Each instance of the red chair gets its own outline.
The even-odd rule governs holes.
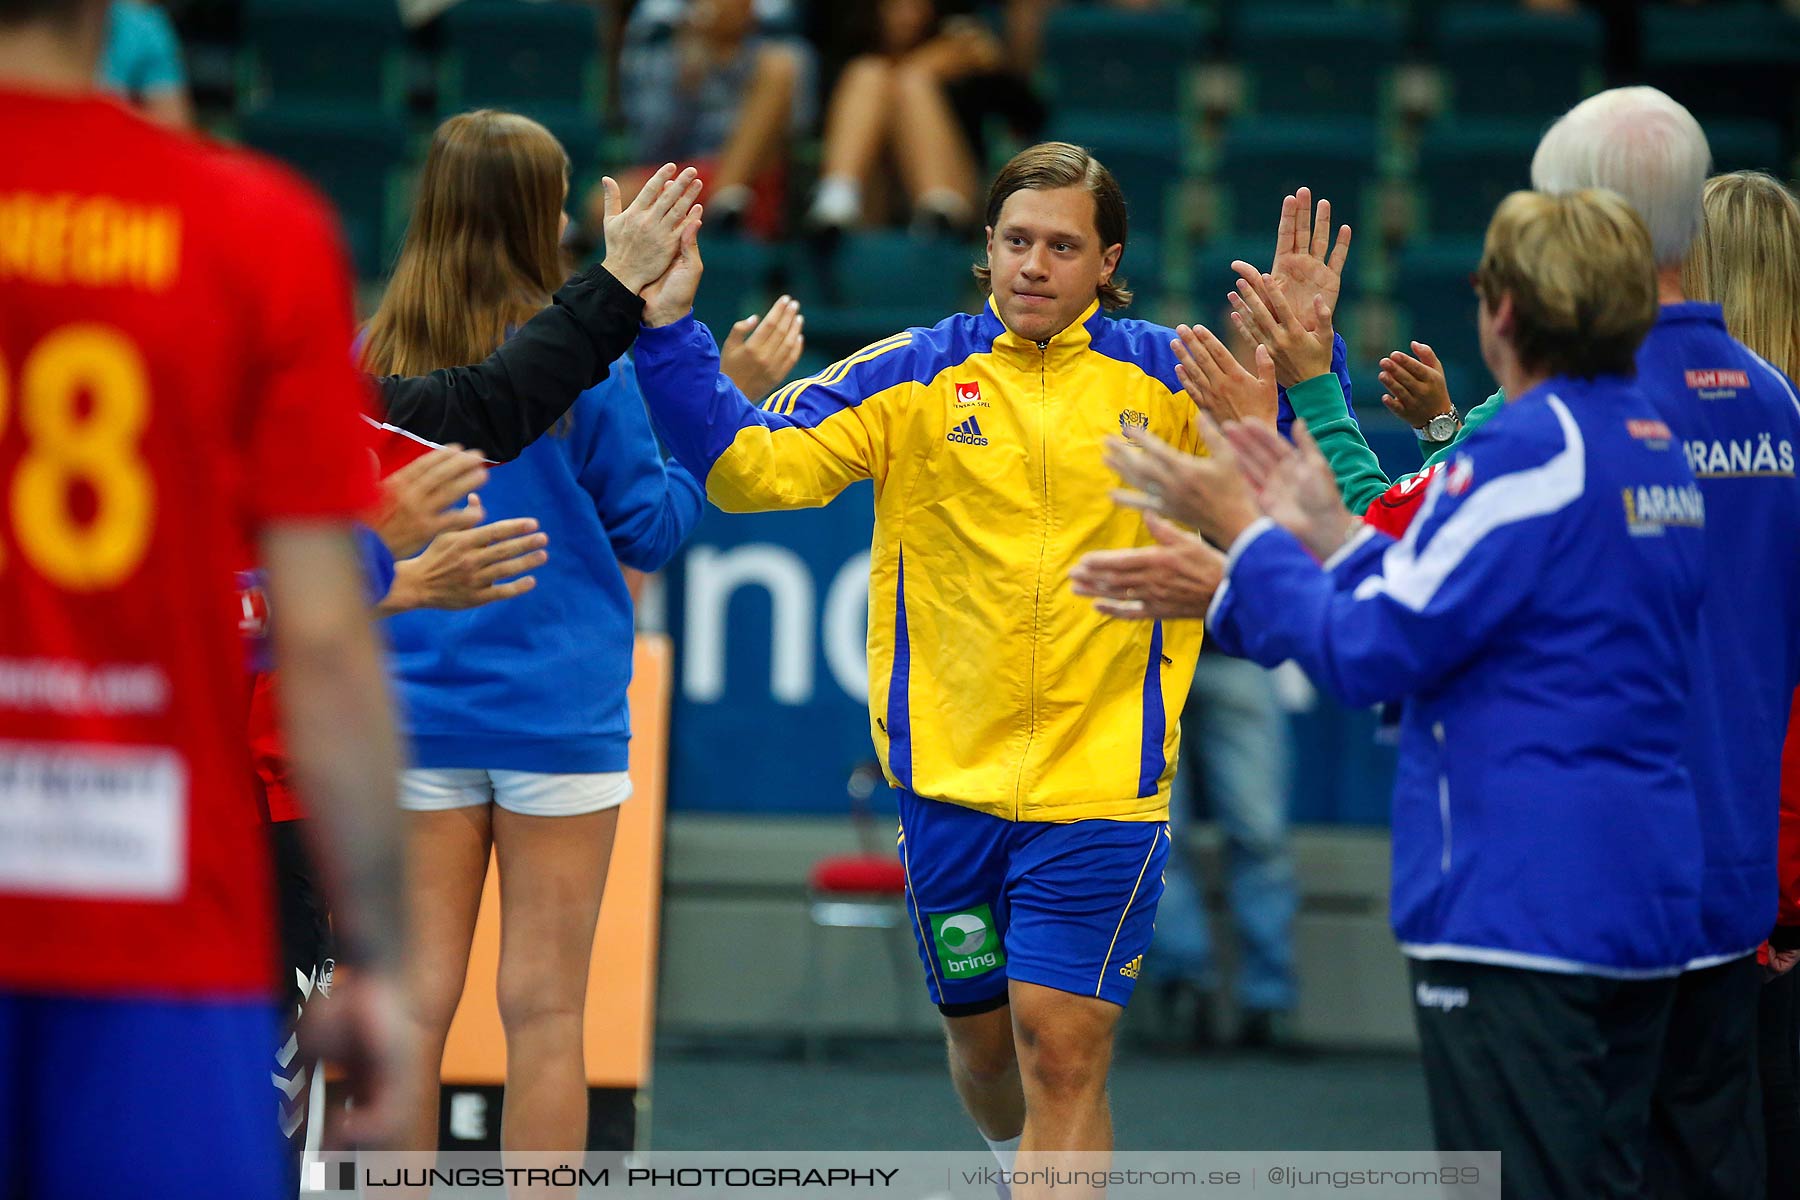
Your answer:
[[[864,762],[853,771],[847,785],[854,828],[862,849],[858,853],[823,857],[812,866],[808,877],[809,921],[804,978],[811,1015],[804,1034],[807,1057],[818,1058],[826,1045],[818,1018],[824,1010],[822,953],[825,929],[871,929],[883,931],[892,968],[896,1032],[904,1031],[909,1007],[906,988],[917,984],[907,966],[911,937],[908,927],[906,874],[891,844],[884,850],[869,800],[883,780],[878,765]]]

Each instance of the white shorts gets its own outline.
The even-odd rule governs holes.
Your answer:
[[[402,772],[399,806],[408,811],[442,811],[493,803],[515,814],[552,817],[582,815],[619,806],[632,794],[632,784],[628,772],[558,774],[476,769],[409,769]]]

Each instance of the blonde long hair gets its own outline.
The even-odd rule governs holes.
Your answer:
[[[1727,327],[1733,335],[1792,378],[1800,373],[1800,202],[1780,181],[1762,172],[1742,171],[1714,176],[1704,185],[1704,225],[1683,268],[1682,287],[1689,298],[1720,302]]]
[[[367,327],[362,353],[363,369],[376,374],[419,375],[441,368],[476,363],[496,349],[509,331],[546,306],[565,275],[559,241],[562,207],[566,196],[569,160],[559,142],[543,126],[520,115],[481,109],[447,119],[435,132],[401,254],[380,306]]]

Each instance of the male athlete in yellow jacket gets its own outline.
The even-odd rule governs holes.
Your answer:
[[[1123,198],[1108,171],[1078,147],[1052,142],[1025,150],[1000,172],[987,201],[989,307],[894,335],[752,407],[720,372],[713,338],[689,313],[701,266],[692,239],[670,274],[650,288],[634,362],[659,435],[723,510],[747,511],[824,505],[855,480],[874,479],[876,499],[868,637],[871,732],[889,779],[900,792],[900,852],[908,874],[910,909],[931,996],[945,1015],[957,1091],[1006,1166],[1022,1129],[1025,1151],[1107,1150],[1112,1140],[1104,1090],[1113,1029],[1148,945],[1166,856],[1168,791],[1177,758],[1178,718],[1202,639],[1198,622],[1110,621],[1070,591],[1068,572],[1087,551],[1149,542],[1139,517],[1108,499],[1118,480],[1101,462],[1104,438],[1139,425],[1187,451],[1197,448],[1193,407],[1176,375],[1172,329],[1104,315],[1131,298],[1114,276],[1127,237]]]

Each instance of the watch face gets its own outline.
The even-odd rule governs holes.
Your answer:
[[[1426,426],[1426,432],[1429,439],[1435,441],[1447,441],[1454,436],[1457,426],[1454,416],[1447,414],[1441,414],[1430,419]]]

